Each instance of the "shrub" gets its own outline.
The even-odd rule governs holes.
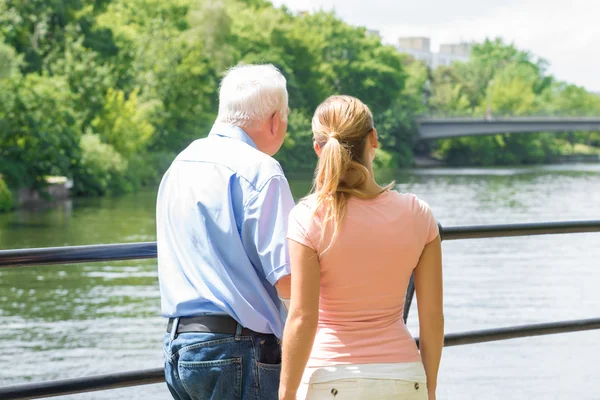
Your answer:
[[[110,145],[102,142],[98,135],[91,133],[87,133],[82,136],[80,141],[81,153],[81,158],[75,172],[74,183],[74,193],[82,195],[102,195],[112,193],[121,193],[131,190],[125,181],[125,175],[128,165],[126,160]]]
[[[128,163],[128,167],[124,179],[131,185],[133,190],[136,190],[142,187],[158,184],[163,175],[169,167],[176,155],[175,153],[167,152],[154,152],[141,155],[134,155],[129,158]]]
[[[379,169],[385,169],[396,168],[398,164],[393,154],[379,148],[376,150],[375,157],[373,163],[374,168]]]
[[[137,152],[145,151],[147,143],[152,137],[155,131],[154,127],[149,121],[150,116],[154,111],[156,105],[152,103],[142,104],[138,103],[138,89],[132,91],[127,98],[124,92],[120,90],[109,89],[106,96],[103,112],[94,119],[91,124],[96,133],[97,133],[118,152],[125,157],[129,157]]]

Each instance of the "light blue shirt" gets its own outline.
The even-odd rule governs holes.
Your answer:
[[[163,317],[194,316],[209,314],[226,314],[232,316],[243,326],[258,332],[269,333],[282,337],[285,313],[274,286],[279,279],[290,274],[286,237],[288,215],[294,205],[289,185],[278,162],[271,157],[259,151],[251,139],[242,129],[226,124],[215,124],[207,138],[197,140],[178,155],[164,176],[160,185],[157,202],[157,227],[158,267]]]

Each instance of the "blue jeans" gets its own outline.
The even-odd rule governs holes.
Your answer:
[[[168,387],[175,400],[277,400],[281,367],[281,350],[280,341],[273,335],[237,336],[233,334],[201,333],[180,333],[172,340],[167,332],[164,341],[165,365],[165,376]]]

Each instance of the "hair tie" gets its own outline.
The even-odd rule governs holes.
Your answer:
[[[338,141],[340,141],[340,137],[339,133],[338,133],[334,131],[333,131],[329,133],[329,137],[330,139],[334,139]]]

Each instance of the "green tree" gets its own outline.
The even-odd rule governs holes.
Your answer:
[[[491,113],[492,117],[520,115],[533,115],[550,111],[554,105],[560,110],[561,106],[556,100],[560,95],[556,88],[553,77],[546,75],[546,64],[544,60],[537,59],[527,52],[519,50],[513,45],[507,45],[500,39],[494,39],[474,46],[471,60],[466,63],[456,63],[452,66],[440,68],[433,73],[433,94],[430,103],[433,110],[447,114],[460,113],[481,116]],[[555,135],[541,133],[524,135],[510,134],[482,137],[470,137],[444,140],[438,142],[438,152],[447,162],[457,165],[507,165],[540,163],[552,160],[558,153],[561,147],[560,141]]]
[[[280,151],[274,156],[282,165],[286,173],[305,173],[313,170],[316,165],[317,157],[313,149],[312,133],[310,119],[302,112],[298,110],[291,110],[288,120],[288,133]]]
[[[16,72],[19,60],[16,53],[14,49],[0,41],[0,80],[8,78]]]
[[[24,77],[19,75],[11,79],[0,80],[0,157],[2,165],[10,167],[0,171],[11,187],[28,186],[38,188],[45,187],[44,177],[50,175],[59,175],[72,176],[72,168],[79,156],[79,139],[80,135],[79,122],[73,109],[73,96],[65,79],[30,74]]]
[[[483,114],[489,105],[494,115],[522,115],[533,114],[537,112],[535,86],[539,76],[537,72],[530,65],[516,64],[510,64],[506,65],[503,69],[497,71],[492,82],[486,89],[486,98],[479,106],[479,114]]]
[[[13,196],[11,191],[1,175],[0,176],[0,212],[10,211],[13,207]]]
[[[374,118],[380,141],[385,152],[390,152],[387,154],[380,151],[380,164],[387,166],[410,166],[413,162],[413,149],[417,132],[416,117],[427,110],[427,94],[430,81],[428,69],[423,63],[408,58],[403,60],[404,69],[406,78],[404,87],[400,93],[389,108],[383,112],[375,113]]]
[[[429,105],[433,114],[440,114],[444,116],[459,115],[467,115],[472,114],[473,105],[470,100],[466,92],[464,84],[461,82],[461,78],[456,70],[456,66],[451,67],[443,66],[439,66],[432,74],[431,94],[429,100]]]
[[[0,34],[4,36],[6,43],[12,46],[16,51],[24,56],[24,62],[22,67],[23,73],[36,72],[42,72],[42,68],[45,57],[54,50],[64,48],[65,40],[65,27],[71,23],[75,23],[78,18],[77,12],[85,3],[81,0],[5,0],[0,5]]]
[[[552,115],[579,116],[597,116],[600,112],[600,96],[589,92],[584,89],[585,88],[563,82],[557,81],[546,90],[542,94],[540,101],[543,112]]]
[[[0,3],[0,170],[9,186],[44,187],[44,175],[74,175],[78,194],[118,193],[156,182],[175,154],[195,139],[207,134],[218,110],[218,82],[228,67],[241,63],[271,63],[279,68],[287,79],[290,101],[289,134],[277,157],[288,172],[312,169],[316,163],[309,120],[318,104],[332,94],[348,94],[360,98],[372,109],[383,149],[377,153],[378,166],[411,165],[413,151],[435,151],[449,163],[487,165],[547,162],[561,151],[596,151],[591,146],[600,146],[600,134],[585,133],[517,135],[459,138],[415,147],[416,117],[423,114],[485,116],[491,111],[492,117],[538,114],[599,115],[600,98],[582,88],[558,81],[546,73],[547,62],[498,38],[474,45],[470,61],[432,70],[367,34],[365,29],[348,25],[332,13],[322,11],[299,16],[266,0],[6,0]]]
[[[232,28],[233,18],[228,11],[228,8],[225,0],[197,0],[190,8],[188,15],[188,19],[189,29],[182,34],[192,43],[192,46],[197,45],[195,42],[200,41],[203,43],[203,52],[208,59],[211,59],[217,71],[222,71],[233,64],[234,54],[234,49],[231,44],[232,38]]]
[[[117,83],[126,94],[138,88],[141,101],[155,106],[151,121],[157,130],[150,145],[153,150],[180,150],[193,139],[204,136],[207,132],[216,108],[217,71],[208,53],[204,52],[204,35],[214,31],[195,25],[197,15],[190,13],[192,1],[182,0],[167,2],[156,0],[137,0],[133,1],[115,0],[109,4],[105,12],[98,17],[99,25],[112,31],[116,43],[120,49],[119,53],[112,61],[119,79]],[[212,44],[215,52],[218,40]]]
[[[197,40],[192,42],[181,38],[156,37],[152,35],[143,37],[144,52],[134,61],[133,68],[137,73],[135,83],[141,88],[140,95],[144,102],[157,102],[159,106],[153,116],[152,122],[157,128],[157,133],[151,144],[153,149],[179,151],[192,141],[207,134],[216,114],[217,86],[218,79],[211,61],[203,53],[202,40]]]
[[[458,113],[469,114],[477,109],[477,114],[482,116],[486,112],[489,101],[489,92],[500,86],[499,81],[505,81],[507,73],[512,78],[519,76],[532,85],[532,90],[536,95],[540,93],[552,83],[552,77],[545,75],[546,63],[543,59],[537,59],[528,52],[517,49],[513,44],[506,44],[500,37],[493,40],[487,39],[482,43],[473,45],[471,59],[467,62],[456,62],[451,67],[441,66],[433,73],[433,100],[431,105],[434,112],[438,110],[444,113],[451,113],[452,107],[448,108],[448,104],[457,104],[459,109],[454,110]]]
[[[78,167],[75,173],[73,190],[76,194],[91,195],[102,195],[112,193],[120,193],[127,190],[126,183],[123,178],[124,178],[128,165],[126,160],[109,144],[103,143],[100,136],[92,133],[86,133],[80,138],[81,156]]]
[[[50,53],[45,62],[45,70],[49,71],[52,75],[64,77],[68,83],[75,100],[74,104],[82,122],[81,128],[85,131],[89,127],[92,120],[103,111],[107,91],[115,86],[115,79],[112,70],[109,65],[102,63],[99,55],[94,51],[83,46],[84,37],[76,33],[74,28],[69,28],[70,35],[63,51]]]
[[[152,113],[152,105],[139,104],[137,95],[138,91],[134,90],[126,100],[124,91],[109,89],[106,96],[106,100],[102,114],[96,117],[91,124],[92,129],[97,133],[120,154],[127,158],[136,153],[145,151],[148,144],[152,139],[155,129],[153,125],[149,122],[149,114]]]
[[[358,28],[347,25],[331,13],[318,12],[299,19],[299,23],[303,24],[306,32],[312,31],[315,35],[320,36],[320,40],[315,40],[313,45],[317,46],[323,60],[317,67],[325,93],[331,94],[348,94],[359,98],[375,112],[382,112],[389,108],[399,96],[404,87],[405,77],[402,63],[403,57],[391,46],[383,46],[379,39],[367,35],[365,28]]]

